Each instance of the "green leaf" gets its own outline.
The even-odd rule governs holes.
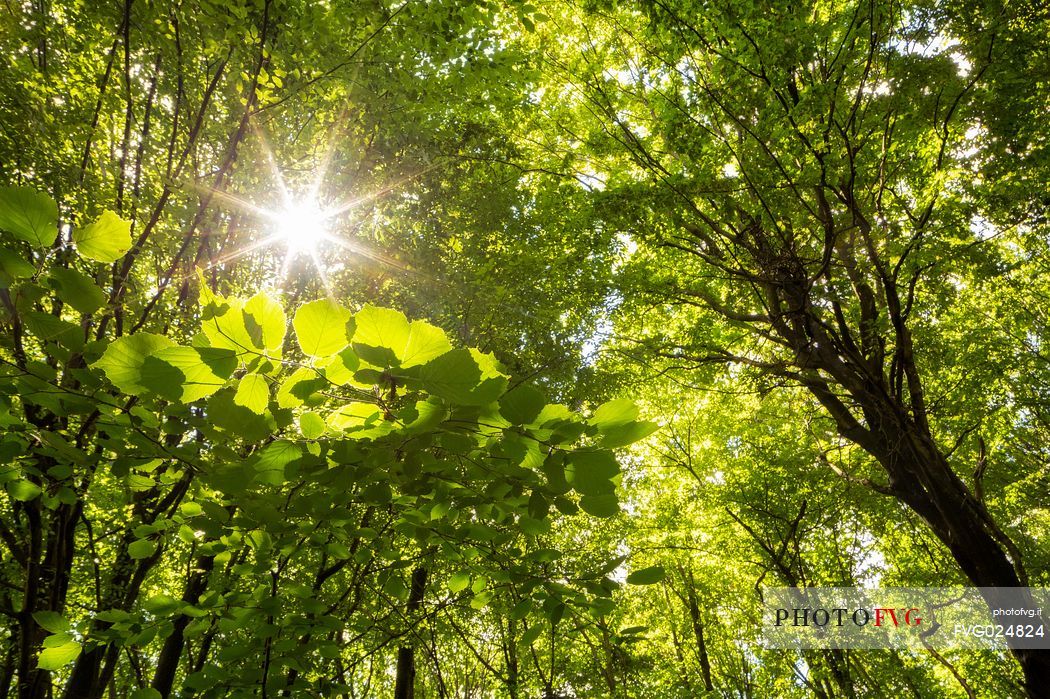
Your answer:
[[[244,304],[243,312],[245,317],[244,322],[249,335],[257,348],[271,351],[280,350],[283,344],[286,331],[287,319],[284,311],[279,302],[263,291],[255,295]]]
[[[39,611],[32,614],[33,618],[40,627],[51,633],[56,634],[63,633],[69,631],[71,627],[70,622],[57,612],[51,611]]]
[[[455,574],[454,574],[449,578],[448,585],[449,590],[453,593],[456,594],[466,589],[470,583],[470,574],[465,572],[460,572]]]
[[[320,377],[317,371],[308,367],[300,367],[284,380],[277,392],[277,403],[280,408],[293,408],[301,406],[308,398],[327,384],[324,378]]]
[[[516,620],[520,620],[526,617],[533,610],[533,602],[529,599],[524,599],[517,603],[510,612],[510,617]]]
[[[12,279],[25,278],[31,277],[36,271],[36,267],[15,252],[4,247],[0,247],[0,270],[3,274]]]
[[[620,473],[619,466],[614,456],[609,451],[576,451],[567,457],[566,478],[576,491],[583,495],[601,496],[615,492],[615,486],[611,479]]]
[[[480,610],[487,606],[491,601],[495,595],[490,591],[486,591],[478,594],[474,595],[469,604],[472,609]]]
[[[166,337],[149,333],[138,333],[118,338],[112,342],[94,366],[102,369],[111,383],[123,392],[133,395],[139,395],[149,390],[142,382],[142,368],[147,358],[164,348],[172,347],[174,343]]]
[[[450,351],[452,347],[442,329],[420,320],[409,323],[403,313],[395,310],[366,305],[355,316],[356,330],[353,339],[354,350],[368,362],[377,366],[394,366],[409,367],[423,364]]]
[[[358,432],[358,436],[378,436],[388,433],[396,428],[396,423],[385,419],[385,412],[373,403],[351,402],[328,415],[327,424],[333,430]]]
[[[131,223],[110,210],[106,210],[95,222],[73,232],[73,238],[79,253],[82,257],[101,262],[113,262],[121,258],[131,247]]]
[[[76,642],[67,632],[48,637],[44,641],[44,647],[38,658],[37,667],[44,670],[56,670],[61,668],[76,659],[82,651],[81,643]]]
[[[108,299],[104,291],[98,287],[90,277],[76,270],[64,268],[54,268],[49,273],[49,277],[53,282],[61,299],[76,310],[84,314],[89,314],[105,305]]]
[[[256,374],[246,374],[239,382],[233,403],[244,407],[259,415],[264,413],[269,403],[269,384],[263,376]]]
[[[571,490],[572,487],[566,479],[566,471],[563,453],[555,452],[545,460],[541,467],[542,471],[546,477],[547,487],[556,494],[563,495]]]
[[[300,447],[295,443],[284,440],[279,440],[268,445],[252,459],[252,464],[257,474],[255,481],[272,485],[281,485],[285,479],[285,470],[288,465],[301,458],[303,453]]]
[[[349,310],[327,299],[322,299],[302,305],[296,312],[293,319],[293,326],[300,346],[305,354],[311,357],[325,357],[335,354],[347,346],[349,342],[351,314]]]
[[[595,517],[606,518],[616,515],[619,511],[619,507],[617,498],[615,494],[608,494],[595,496],[586,495],[580,498],[580,508]]]
[[[319,381],[323,385],[328,382],[332,384],[341,386],[350,383],[354,380],[354,374],[360,366],[360,362],[352,347],[347,347],[326,360],[315,365],[322,370],[324,380]]]
[[[627,423],[636,419],[639,412],[637,407],[632,401],[625,399],[616,399],[605,403],[596,410],[588,422],[603,431],[610,427]]]
[[[546,404],[546,398],[539,390],[526,384],[520,384],[509,391],[499,399],[500,412],[507,420],[516,425],[524,425],[532,423],[539,415]]]
[[[82,344],[83,340],[82,330],[78,325],[61,319],[49,313],[34,311],[29,311],[23,314],[23,319],[27,328],[39,339],[47,341],[55,341],[67,346],[71,343]]]
[[[363,502],[373,504],[384,505],[390,502],[392,498],[392,492],[389,484],[382,482],[371,484],[361,492],[360,497]]]
[[[19,480],[7,484],[6,486],[9,496],[15,500],[26,502],[32,501],[41,494],[42,490],[39,486],[27,480]]]
[[[352,341],[355,352],[369,363],[382,367],[398,365],[400,361],[399,350],[403,350],[407,343],[410,331],[410,327],[405,315],[393,309],[381,308],[366,304],[355,316],[356,330]]]
[[[164,616],[172,613],[180,606],[180,602],[171,596],[163,594],[158,594],[147,599],[143,604],[144,609],[152,614],[159,616]]]
[[[410,324],[409,333],[406,344],[398,353],[402,367],[409,367],[423,364],[450,351],[452,347],[445,333],[442,329],[420,320],[416,320]]]
[[[207,419],[210,426],[219,428],[247,442],[262,442],[271,434],[276,427],[274,418],[269,411],[261,415],[257,414],[242,406],[236,405],[234,401],[235,392],[231,389],[223,389],[214,394],[207,402]]]
[[[491,403],[502,394],[506,386],[506,377],[497,372],[487,371],[480,366],[474,354],[465,349],[454,349],[420,367],[418,374],[420,383],[425,390],[456,405],[479,406]]]
[[[316,413],[309,411],[300,415],[299,420],[300,431],[306,439],[316,439],[322,435],[326,428],[325,421]]]
[[[211,395],[223,387],[238,365],[236,355],[231,349],[206,347],[171,346],[160,349],[144,359],[140,373],[140,383],[153,392],[169,400],[189,403]]]
[[[523,645],[530,645],[536,641],[544,630],[540,624],[533,624],[522,634],[521,641]]]
[[[250,318],[244,313],[243,302],[239,299],[226,299],[212,292],[202,280],[200,285],[201,301],[203,308],[201,330],[211,346],[233,350],[240,355],[258,349],[245,324]]]
[[[145,559],[153,555],[157,548],[157,543],[149,539],[140,539],[131,543],[128,548],[128,553],[131,558],[135,560]]]
[[[52,246],[58,234],[58,207],[52,198],[46,194],[25,186],[0,187],[0,229],[8,231],[20,239],[29,243],[34,247],[41,248]]]
[[[666,578],[666,572],[662,566],[653,566],[635,571],[628,575],[626,582],[633,585],[649,585],[657,583]]]
[[[652,434],[660,428],[659,423],[647,421],[635,421],[607,428],[600,442],[601,446],[608,448],[614,448],[624,446],[638,441]]]

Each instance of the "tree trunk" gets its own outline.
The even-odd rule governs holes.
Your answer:
[[[844,382],[864,415],[867,426],[862,427],[835,396],[829,394],[827,386],[809,382],[806,386],[831,412],[842,435],[857,443],[876,459],[888,475],[889,483],[885,491],[917,513],[946,547],[972,585],[983,588],[1014,588],[1027,586],[1023,566],[1015,546],[997,526],[984,506],[953,470],[932,436],[924,413],[916,411],[914,415],[880,390],[879,386]],[[1025,674],[1025,691],[1033,698],[1050,696],[1050,650],[1010,648]],[[990,608],[1004,605],[994,592],[983,589],[982,593]],[[1030,595],[1020,594],[1020,602],[1036,607]],[[829,362],[824,368],[830,372],[842,367]],[[1033,618],[1030,623],[1041,623],[1043,618]]]
[[[688,575],[687,589],[689,612],[695,639],[697,644],[697,649],[704,685],[707,692],[714,691],[711,674],[711,667],[704,632],[692,571]]]
[[[168,697],[172,689],[179,662],[185,645],[184,632],[191,618],[183,614],[173,621],[173,631],[167,638],[161,651],[151,685],[151,688],[159,692],[162,697]],[[181,600],[190,605],[196,605],[207,586],[209,576],[214,564],[214,556],[208,556],[200,559],[198,569],[188,580]]]
[[[414,648],[411,644],[407,643],[399,648],[397,660],[394,699],[414,699],[415,679],[416,673],[414,653]],[[407,614],[410,618],[421,607],[428,575],[426,568],[418,567],[413,570],[411,582],[409,598],[406,609]]]
[[[35,667],[38,649],[46,634],[32,617],[33,612],[50,611],[63,613],[72,564],[76,524],[81,512],[82,503],[60,506],[50,514],[46,547],[42,562],[39,558],[43,546],[42,533],[44,521],[38,499],[25,507],[30,529],[30,542],[22,609],[18,615],[19,639],[18,676],[17,699],[42,699],[49,694],[51,683],[51,672]]]

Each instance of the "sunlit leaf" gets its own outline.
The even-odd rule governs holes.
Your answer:
[[[244,305],[243,312],[245,317],[244,322],[249,335],[257,348],[268,350],[281,350],[286,332],[287,319],[284,311],[279,302],[263,291],[251,297]]]
[[[259,415],[264,414],[269,402],[269,383],[263,376],[256,374],[246,374],[239,382],[233,403],[244,407]]]
[[[502,394],[508,380],[501,374],[492,375],[483,371],[475,357],[469,350],[457,349],[446,353],[430,361],[419,369],[418,376],[421,384],[424,389],[455,404],[468,405],[485,405],[492,402]]]
[[[63,616],[57,612],[51,611],[40,611],[32,613],[33,618],[40,627],[51,633],[56,634],[63,633],[69,631],[71,627],[70,622]]]
[[[448,584],[449,590],[455,594],[464,590],[469,586],[471,577],[469,573],[463,572],[453,574],[449,579]]]
[[[299,416],[299,420],[300,432],[308,439],[315,439],[321,436],[324,432],[326,428],[325,421],[316,413],[308,411]]]
[[[68,633],[61,633],[49,637],[44,640],[43,649],[38,657],[37,668],[45,670],[58,670],[73,661],[80,655],[82,648],[81,644],[73,639]]]
[[[95,222],[73,231],[73,238],[80,256],[102,262],[112,262],[121,258],[132,246],[130,222],[123,219],[114,212],[107,210]]]
[[[299,345],[305,354],[312,357],[325,357],[335,354],[347,346],[352,328],[350,311],[343,307],[327,299],[321,299],[300,306],[293,317],[293,324]]]
[[[187,403],[212,395],[224,385],[237,366],[236,356],[232,350],[221,348],[203,348],[179,346],[161,348],[144,359],[140,373],[140,382],[151,391],[167,399]]]
[[[147,358],[163,348],[170,347],[175,344],[165,336],[148,333],[138,333],[133,335],[118,338],[109,345],[103,355],[94,365],[102,369],[111,382],[122,391],[134,395],[140,395],[148,390],[142,381],[142,368]]]
[[[128,545],[128,554],[132,559],[136,560],[148,558],[154,554],[157,548],[157,542],[149,539],[139,539]]]
[[[30,187],[20,186],[0,188],[0,230],[5,230],[38,248],[48,247],[54,243],[58,232],[58,206],[51,197]]]

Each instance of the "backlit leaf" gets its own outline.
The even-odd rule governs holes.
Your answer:
[[[40,627],[51,633],[56,634],[63,633],[69,631],[71,627],[70,623],[67,619],[57,612],[51,611],[40,611],[32,613],[33,618]]]
[[[327,299],[321,299],[303,305],[296,312],[293,319],[293,324],[299,345],[305,354],[312,357],[325,357],[335,354],[348,345],[351,315],[349,310]]]
[[[233,403],[244,407],[259,415],[264,413],[269,403],[269,383],[263,376],[256,374],[246,374],[239,382]]]
[[[595,496],[586,495],[580,498],[579,504],[581,509],[594,516],[602,518],[612,517],[619,512],[618,500],[615,494],[608,494]]]
[[[78,311],[85,314],[91,313],[105,305],[107,301],[107,297],[104,291],[97,286],[91,278],[74,269],[60,268],[51,269],[49,276],[57,288],[59,297],[66,303]]]
[[[576,491],[583,495],[600,496],[614,492],[615,486],[611,479],[621,472],[614,456],[608,451],[578,451],[569,455],[567,461],[566,478]]]
[[[20,186],[0,188],[0,230],[5,230],[38,248],[48,247],[54,243],[58,232],[58,206],[51,197],[30,187]]]
[[[121,218],[114,212],[107,210],[95,222],[73,231],[73,238],[80,255],[89,259],[102,262],[112,262],[121,258],[132,246],[130,222]]]
[[[148,333],[138,333],[118,338],[109,345],[103,355],[94,365],[102,369],[110,381],[123,392],[134,395],[139,395],[147,391],[147,387],[142,383],[142,368],[146,358],[161,349],[173,346],[173,342],[164,336]]]
[[[251,297],[244,305],[243,310],[245,318],[244,322],[249,335],[257,348],[268,350],[281,350],[286,332],[287,318],[279,302],[263,291]]]
[[[82,649],[81,644],[76,641],[66,632],[45,638],[43,649],[38,657],[37,668],[45,670],[58,670],[76,659],[80,654]]]
[[[131,558],[136,560],[148,558],[153,555],[157,548],[157,543],[149,539],[139,539],[128,545],[128,554]]]

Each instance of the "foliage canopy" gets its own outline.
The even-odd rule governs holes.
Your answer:
[[[11,4],[0,21],[0,449],[6,465],[0,474],[0,694],[28,699],[118,696],[578,696],[1038,696],[1050,682],[1047,651],[983,654],[765,650],[758,642],[757,596],[762,585],[1048,585],[1048,313],[1046,11],[1035,4],[957,1],[809,3],[379,2],[256,0]]]

